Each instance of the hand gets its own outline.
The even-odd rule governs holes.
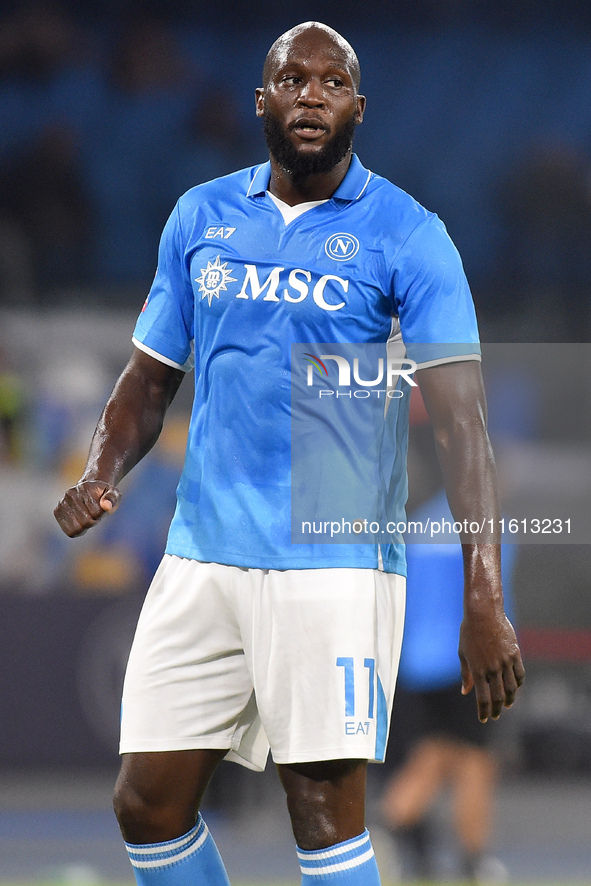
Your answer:
[[[97,480],[87,480],[80,483],[68,490],[57,506],[54,511],[55,518],[66,535],[73,538],[84,534],[89,528],[93,526],[107,513],[115,511],[119,504],[121,496],[119,489],[103,481]]]
[[[508,708],[513,704],[517,690],[523,682],[525,672],[513,627],[505,615],[487,615],[467,613],[464,618],[460,630],[459,655],[461,664],[462,682],[462,694],[468,694],[474,687],[476,696],[478,715],[481,722],[486,722],[489,718],[498,719],[504,706]]]

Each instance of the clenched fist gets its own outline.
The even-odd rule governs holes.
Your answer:
[[[97,523],[107,513],[115,511],[119,504],[121,497],[119,489],[103,481],[97,480],[86,480],[69,489],[58,504],[54,511],[56,519],[65,534],[72,538],[80,536]]]

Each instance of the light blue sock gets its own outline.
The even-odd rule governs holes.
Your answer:
[[[380,878],[369,833],[366,829],[361,835],[322,850],[307,851],[297,848],[302,876],[301,882],[302,886],[321,886],[329,883],[333,886],[379,886]]]
[[[186,834],[176,839],[160,843],[139,845],[125,843],[138,886],[230,886],[230,882],[215,843],[200,814],[195,827]]]

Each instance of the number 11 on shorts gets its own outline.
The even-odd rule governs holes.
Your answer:
[[[367,721],[354,722],[349,721],[345,723],[345,733],[349,735],[360,733],[368,734],[370,725],[369,721],[374,718],[375,696],[375,658],[364,658],[363,667],[367,670],[368,688],[368,698]],[[336,666],[344,669],[345,718],[356,718],[355,677],[355,663],[353,657],[337,657]],[[359,711],[359,715],[363,716],[365,712]]]

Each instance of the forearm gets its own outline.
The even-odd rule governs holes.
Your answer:
[[[495,608],[502,606],[500,554],[500,510],[495,462],[487,430],[485,398],[478,363],[440,367],[439,372],[427,370],[420,374],[421,388],[432,422],[436,446],[447,496],[454,520],[461,525],[460,538],[463,550],[467,603],[481,604],[485,602]]]
[[[500,542],[500,511],[496,467],[487,431],[485,414],[479,409],[474,410],[471,416],[462,416],[460,405],[458,414],[449,422],[434,426],[435,442],[449,504],[455,521],[462,523],[461,540],[467,542]]]
[[[92,439],[86,466],[80,482],[98,479],[115,486],[146,454],[153,447],[160,433],[166,411],[176,392],[182,376],[163,367],[163,372],[149,375],[145,370],[145,360],[137,354],[129,363],[117,382],[100,418]]]
[[[156,442],[162,426],[164,411],[150,399],[136,396],[138,384],[129,385],[129,373],[127,370],[119,380],[101,415],[92,439],[86,466],[81,481],[92,479],[103,480],[116,487],[121,479],[134,467]]]
[[[436,443],[449,504],[454,518],[463,527],[460,533],[464,562],[466,605],[480,608],[484,606],[502,609],[500,542],[500,511],[495,462],[483,418],[479,425],[457,427],[454,432],[441,433]]]
[[[110,396],[94,433],[85,470],[80,481],[66,492],[54,510],[55,517],[65,534],[71,537],[79,536],[98,523],[106,513],[116,510],[121,496],[118,483],[150,449],[158,438],[166,411],[176,392],[183,376],[182,371],[170,367],[136,349]]]

